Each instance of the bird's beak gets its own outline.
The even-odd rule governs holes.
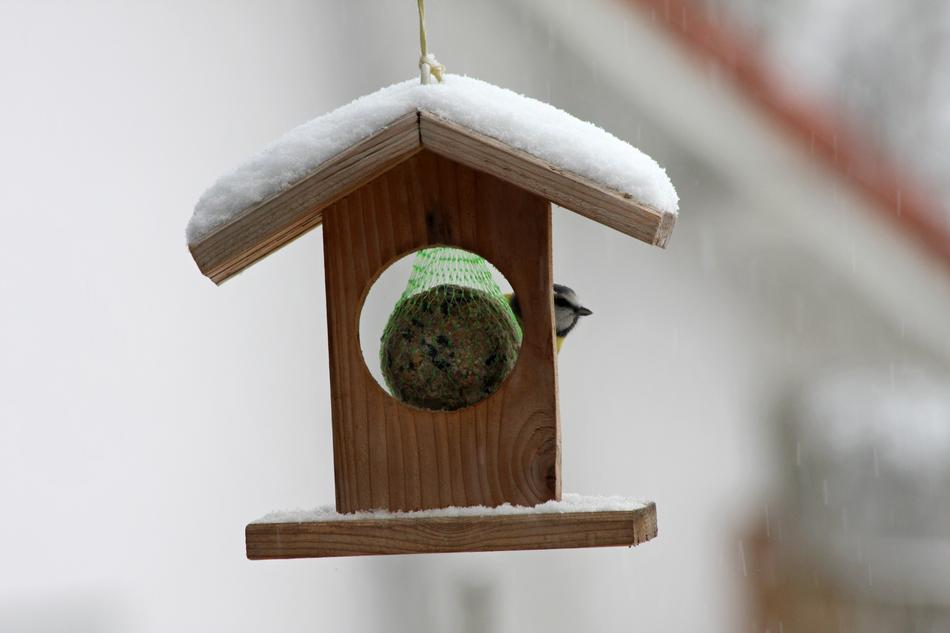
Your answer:
[[[585,307],[579,307],[576,311],[577,315],[582,316],[589,316],[593,314],[593,312],[589,309]]]

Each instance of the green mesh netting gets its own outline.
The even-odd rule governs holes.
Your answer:
[[[507,300],[494,280],[487,262],[475,254],[455,248],[439,247],[418,251],[407,286],[394,308],[381,338],[380,356],[381,370],[387,386],[394,397],[416,407],[438,410],[455,410],[478,402],[497,390],[514,366],[522,338],[521,327]]]

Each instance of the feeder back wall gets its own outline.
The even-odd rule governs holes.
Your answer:
[[[410,510],[471,505],[532,505],[560,497],[560,455],[552,301],[551,206],[547,200],[490,175],[423,150],[325,209],[323,215],[337,511],[344,512],[373,509]],[[472,251],[492,262],[509,281],[519,298],[523,320],[523,338],[516,366],[494,394],[474,405],[454,411],[426,411],[398,402],[375,382],[364,362],[358,335],[361,305],[373,282],[390,264],[411,251],[440,244]]]

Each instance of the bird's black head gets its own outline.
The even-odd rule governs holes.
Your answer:
[[[592,315],[592,311],[581,304],[575,292],[569,287],[558,284],[553,285],[556,332],[557,336],[564,337],[575,327],[580,317]]]

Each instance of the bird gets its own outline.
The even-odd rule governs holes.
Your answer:
[[[564,285],[558,284],[553,284],[553,296],[555,323],[556,345],[559,353],[567,335],[573,330],[581,317],[589,316],[593,314],[591,310],[581,304],[574,290]],[[520,305],[515,293],[509,293],[505,296],[519,323],[523,327]]]

